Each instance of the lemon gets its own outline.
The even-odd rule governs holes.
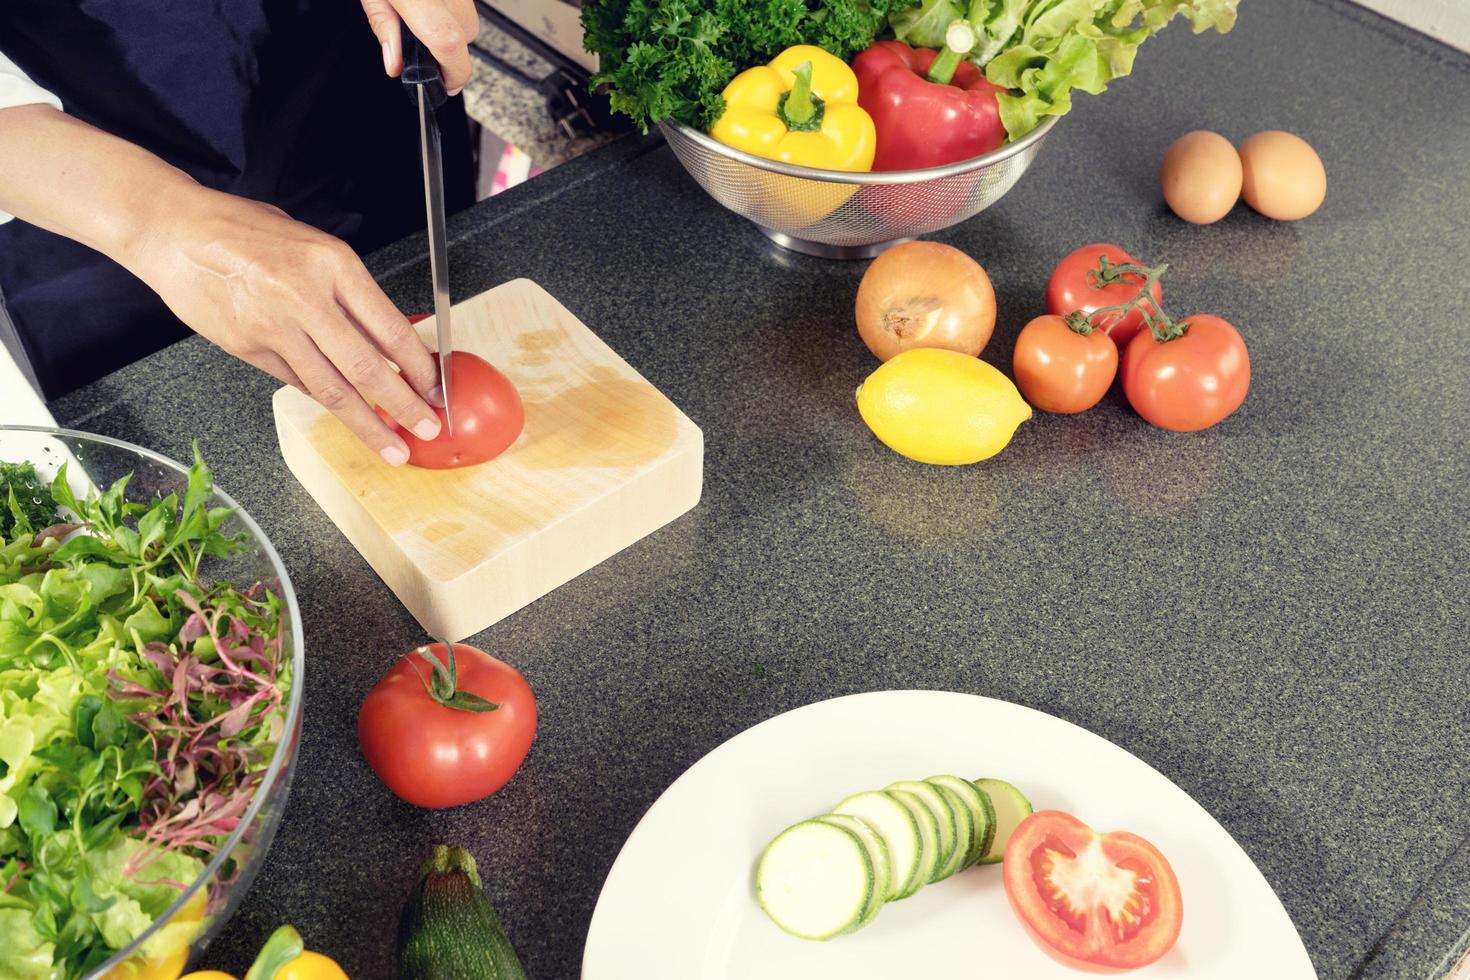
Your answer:
[[[1008,444],[1018,426],[1033,414],[1011,380],[994,367],[972,356],[934,347],[905,350],[878,367],[857,390],[857,407],[863,419],[880,441],[895,451],[916,461],[944,465],[959,465],[977,462],[997,454]]]

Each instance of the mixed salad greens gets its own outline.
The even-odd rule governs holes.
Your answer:
[[[244,589],[200,578],[201,561],[241,550],[244,536],[224,533],[230,509],[208,507],[213,477],[196,450],[182,500],[175,493],[145,504],[126,499],[127,477],[80,500],[69,487],[65,465],[44,492],[30,464],[5,464],[0,477],[0,746],[0,977],[79,977],[137,938],[175,901],[245,814],[281,735],[291,678],[280,635],[282,600],[262,583]],[[191,940],[197,921],[166,926],[149,944],[163,954]]]
[[[600,57],[600,71],[592,83],[607,86],[613,108],[632,117],[642,128],[670,117],[706,131],[723,112],[722,89],[739,70],[767,61],[792,44],[814,44],[845,60],[890,35],[915,47],[944,48],[949,27],[962,18],[974,28],[975,46],[965,55],[992,82],[1009,90],[998,97],[1002,121],[1011,140],[1030,132],[1044,116],[1065,114],[1070,108],[1072,89],[1099,94],[1110,80],[1130,73],[1138,46],[1180,14],[1187,16],[1196,34],[1211,28],[1224,33],[1235,25],[1237,0],[808,0],[587,0],[583,7],[586,48]]]

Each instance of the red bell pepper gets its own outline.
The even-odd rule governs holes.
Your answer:
[[[1007,139],[995,96],[1006,88],[990,83],[976,67],[964,60],[964,36],[955,36],[945,50],[917,49],[898,41],[879,41],[856,57],[852,64],[859,86],[858,104],[872,116],[876,132],[876,150],[872,170],[887,171],[934,167],[974,157],[998,148]]]

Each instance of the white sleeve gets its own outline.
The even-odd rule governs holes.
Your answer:
[[[30,104],[48,104],[59,110],[62,109],[62,103],[54,94],[37,85],[10,59],[0,52],[0,110]],[[12,216],[0,210],[0,224],[10,220]]]

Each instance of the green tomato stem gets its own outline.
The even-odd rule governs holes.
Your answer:
[[[1074,311],[1065,315],[1064,319],[1068,327],[1080,335],[1086,336],[1091,334],[1096,329],[1087,316],[1079,311]]]
[[[1082,335],[1087,335],[1095,328],[1101,327],[1107,335],[1131,310],[1138,309],[1156,342],[1165,342],[1183,336],[1188,324],[1178,323],[1169,318],[1151,294],[1152,287],[1158,282],[1168,267],[1167,263],[1154,267],[1147,267],[1137,264],[1113,264],[1105,255],[1100,257],[1098,268],[1088,270],[1088,276],[1094,289],[1126,281],[1125,276],[1141,278],[1140,286],[1131,299],[1122,304],[1099,308],[1086,316],[1076,312],[1067,315],[1066,320],[1070,328]]]
[[[474,713],[482,713],[497,710],[500,705],[470,692],[459,690],[457,686],[457,670],[454,643],[445,643],[447,654],[447,666],[436,658],[427,646],[417,648],[414,653],[430,665],[430,679],[426,680],[416,664],[410,658],[409,665],[415,672],[429,697],[442,707]]]

